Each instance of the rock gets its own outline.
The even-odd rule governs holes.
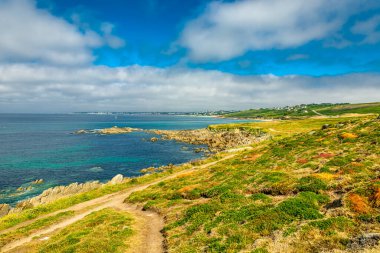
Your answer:
[[[154,167],[150,167],[142,169],[139,171],[143,174],[147,174],[150,173],[148,174],[154,173],[157,169]]]
[[[157,137],[153,137],[149,140],[152,142],[157,142],[159,139]]]
[[[80,183],[82,184],[77,183],[73,183],[67,186],[58,186],[48,189],[44,191],[39,195],[35,197],[19,202],[16,206],[16,208],[12,209],[11,212],[17,212],[43,204],[49,203],[54,201],[60,198],[92,190],[100,187],[102,184],[97,181],[91,181],[93,182]],[[24,188],[27,190],[29,188]]]
[[[10,206],[7,204],[0,204],[0,217],[4,216],[8,214],[10,210]]]
[[[269,137],[271,136],[261,131],[254,132],[250,132],[240,129],[224,129],[222,130],[199,129],[195,130],[150,130],[146,132],[161,135],[163,140],[174,140],[196,145],[205,144],[207,145],[210,151],[215,152],[222,151],[226,149],[231,148],[238,146],[247,145],[271,138]]]
[[[348,245],[349,248],[356,250],[363,248],[376,246],[380,240],[380,233],[365,233],[358,237],[351,240],[351,241]]]
[[[140,130],[138,129],[127,127],[121,127],[113,126],[115,127],[108,128],[97,130],[97,133],[102,134],[108,134],[106,135],[113,134],[122,134],[129,133]]]
[[[325,205],[325,208],[328,209],[332,209],[342,207],[343,205],[342,199],[340,198],[341,199],[337,199]]]
[[[42,179],[39,179],[35,180],[31,183],[34,184],[40,184],[44,183],[44,180]]]
[[[86,130],[77,130],[79,131],[75,131],[74,134],[85,134],[89,132]]]
[[[33,188],[34,187],[30,186],[25,187],[21,186],[15,191],[19,192],[23,192],[32,190]]]
[[[109,184],[113,185],[122,183],[124,179],[123,175],[119,174],[118,174],[109,181]]]
[[[203,149],[201,148],[195,148],[194,151],[195,153],[199,153],[202,152]]]
[[[324,130],[329,128],[329,124],[324,124],[321,129]]]

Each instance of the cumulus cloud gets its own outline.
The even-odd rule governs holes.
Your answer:
[[[314,40],[319,40],[331,35],[341,28],[351,11],[358,11],[365,1],[345,0],[347,1],[332,0],[242,0],[234,2],[214,2],[210,4],[202,15],[188,23],[184,29],[179,42],[183,46],[189,50],[190,56],[193,60],[202,61],[212,60],[216,61],[225,60],[241,55],[249,50],[279,49],[299,46]]]
[[[118,47],[123,46],[123,41],[115,36],[111,35],[112,29],[105,32],[103,36],[91,30],[80,31],[75,25],[69,23],[65,20],[54,16],[45,10],[36,8],[34,1],[26,0],[2,0],[0,4],[0,62],[39,62],[51,64],[86,64],[93,61],[92,48],[100,47],[107,44],[113,47]]]
[[[186,111],[222,109],[240,109],[256,107],[318,102],[353,102],[376,101],[380,100],[379,74],[354,74],[339,76],[324,77],[288,76],[281,77],[272,75],[248,76],[239,76],[216,71],[194,70],[171,68],[164,69],[160,68],[136,66],[114,68],[99,66],[74,68],[70,67],[58,67],[21,64],[10,64],[0,66],[0,112],[59,112],[82,111]]]

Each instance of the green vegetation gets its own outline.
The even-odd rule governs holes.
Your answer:
[[[307,104],[293,106],[289,106],[281,108],[269,108],[253,109],[222,115],[227,117],[244,118],[294,118],[327,115],[331,116],[334,115],[339,115],[351,113],[364,114],[380,114],[380,103],[364,103],[362,104]]]
[[[309,132],[314,130],[319,129],[324,125],[330,125],[330,127],[335,125],[339,125],[342,123],[351,121],[358,118],[356,117],[347,117],[343,118],[327,118],[319,119],[309,118],[298,120],[271,121],[267,122],[260,122],[238,123],[230,124],[210,125],[209,129],[213,131],[227,130],[242,129],[246,129],[250,128],[255,130],[267,133],[274,137],[286,137],[305,132]]]
[[[16,239],[24,237],[39,229],[40,228],[48,226],[55,223],[72,216],[75,213],[72,211],[65,211],[67,212],[62,212],[50,217],[40,219],[28,225],[19,228],[13,231],[6,233],[0,235],[0,248],[7,244],[8,243]]]
[[[254,252],[271,252],[279,239],[284,241],[290,252],[310,252],[336,249],[343,250],[347,248],[351,239],[357,237],[364,231],[371,231],[371,225],[380,214],[379,205],[375,203],[376,193],[380,191],[378,176],[380,150],[377,145],[380,141],[380,121],[373,118],[363,118],[319,119],[309,119],[294,121],[237,124],[240,126],[256,128],[260,126],[265,130],[276,127],[276,134],[273,140],[256,145],[252,151],[243,152],[240,156],[197,171],[132,194],[126,201],[144,205],[145,209],[158,210],[168,218],[165,233],[171,252],[237,252],[241,251]],[[234,128],[236,125],[211,126],[211,128]],[[285,129],[292,133],[282,133]]]
[[[105,252],[124,252],[127,247],[126,241],[133,233],[131,226],[132,224],[132,220],[131,216],[121,211],[117,211],[113,209],[109,208],[92,213],[81,220],[65,228],[51,237],[47,242],[33,246],[37,249],[33,252],[53,252],[57,253],[62,252],[74,252],[78,253],[82,252],[87,253],[94,252],[98,253]]]

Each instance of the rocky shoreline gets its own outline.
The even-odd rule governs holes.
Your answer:
[[[211,152],[219,152],[231,148],[244,145],[248,145],[262,141],[269,138],[269,135],[264,133],[256,134],[243,130],[239,129],[226,130],[218,131],[212,131],[208,129],[197,129],[195,130],[150,130],[149,132],[160,135],[163,140],[174,140],[191,144],[199,145],[206,144]]]
[[[48,189],[44,191],[39,195],[22,201],[17,204],[14,208],[7,204],[0,204],[0,217],[4,216],[8,214],[20,212],[23,210],[35,207],[44,204],[50,203],[58,199],[76,194],[85,192],[96,189],[102,187],[106,185],[113,185],[122,183],[126,179],[120,174],[116,175],[116,176],[106,183],[101,183],[98,181],[93,181],[82,183],[73,183],[69,185],[65,186],[58,186]]]
[[[197,145],[207,145],[209,150],[199,149],[194,150],[194,152],[218,152],[239,146],[248,145],[268,139],[270,135],[263,133],[254,133],[240,129],[234,129],[213,131],[207,128],[203,129],[187,130],[145,130],[127,127],[119,127],[115,126],[110,128],[91,130],[78,130],[73,134],[102,134],[106,135],[123,134],[139,131],[155,134],[161,137],[152,137],[150,141],[155,142],[159,140],[172,140]],[[44,204],[49,203],[61,198],[88,191],[99,188],[105,185],[122,183],[125,179],[120,173],[107,183],[101,183],[98,181],[94,181],[83,183],[75,183],[65,186],[57,186],[43,191],[40,195],[21,201],[13,208],[7,204],[0,204],[0,217]],[[143,174],[147,173],[161,171],[154,168],[148,168],[142,171]],[[42,178],[33,182],[35,184],[43,183]]]
[[[210,152],[218,152],[230,148],[243,145],[247,145],[261,141],[269,138],[269,135],[265,133],[254,133],[240,129],[236,129],[213,131],[207,128],[191,130],[155,130],[157,129],[148,130],[126,127],[119,127],[115,126],[110,128],[91,130],[79,130],[73,133],[76,134],[102,134],[106,135],[121,134],[125,134],[137,131],[160,135],[162,140],[172,140],[197,145],[207,145]],[[155,142],[161,139],[153,136],[149,141]]]

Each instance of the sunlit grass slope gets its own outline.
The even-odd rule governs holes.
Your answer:
[[[132,224],[133,220],[131,216],[124,212],[115,210],[116,209],[108,208],[90,214],[83,219],[65,228],[61,231],[53,235],[49,240],[41,241],[41,240],[32,247],[28,249],[31,252],[54,252],[58,253],[63,252],[89,253],[108,252],[124,252],[128,247],[128,238],[133,235]]]
[[[300,134],[285,136],[266,143],[258,144],[253,151],[246,152],[235,158],[172,180],[167,181],[143,191],[132,194],[126,201],[143,204],[144,208],[157,210],[167,216],[165,231],[170,252],[313,252],[325,250],[344,250],[351,248],[369,246],[357,243],[363,233],[380,232],[380,148],[380,120],[365,118],[331,123],[321,129],[304,131]]]

